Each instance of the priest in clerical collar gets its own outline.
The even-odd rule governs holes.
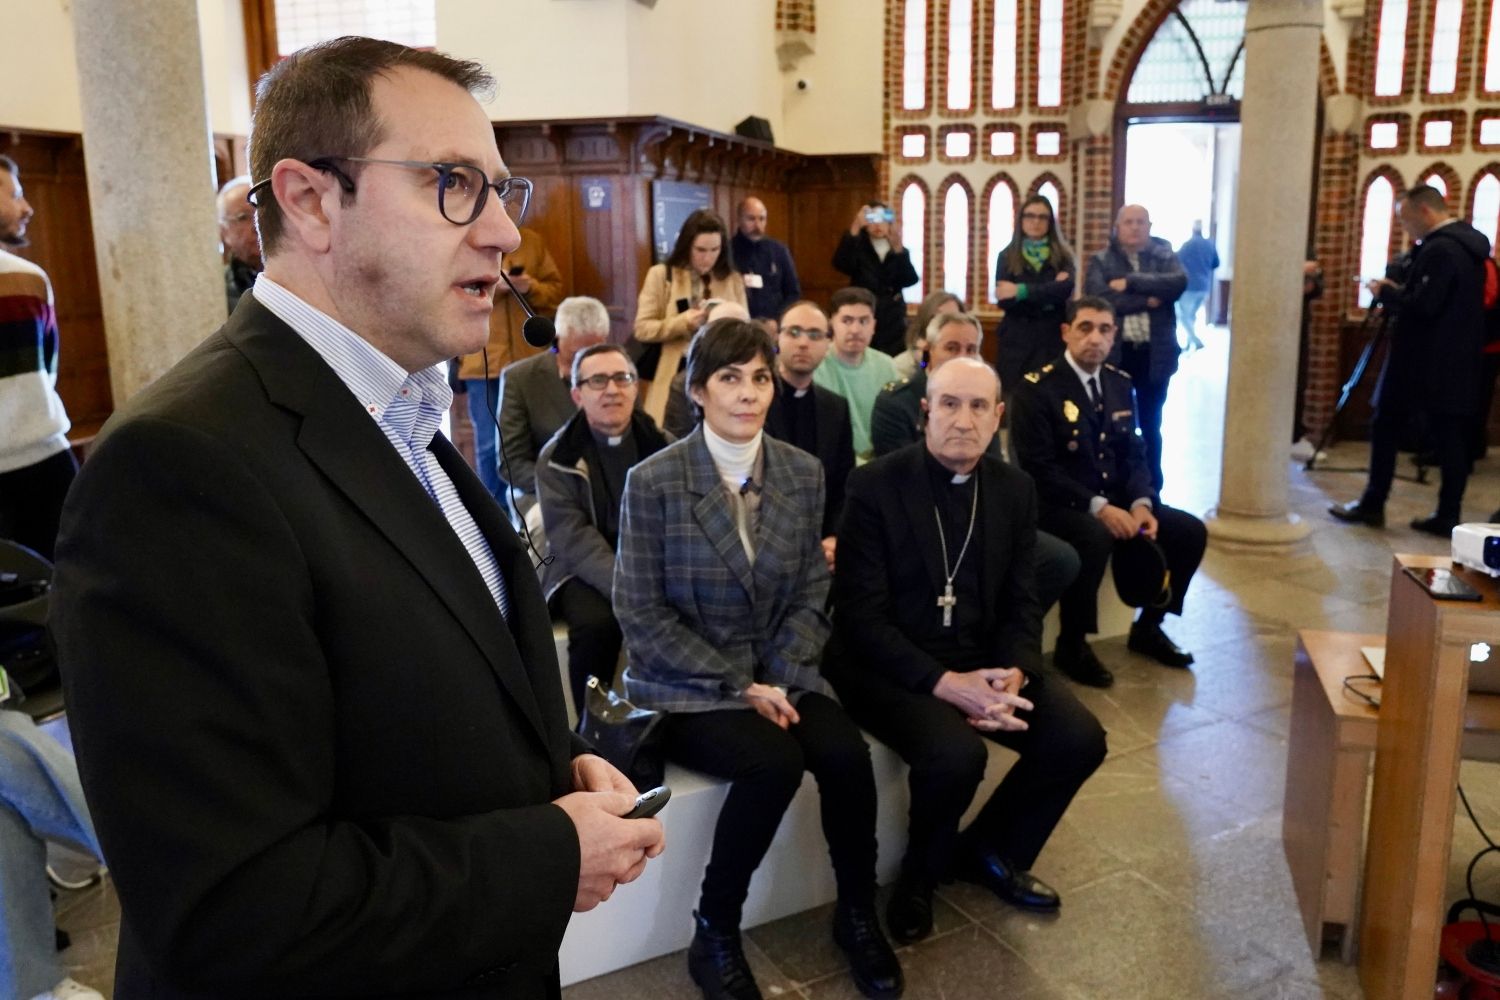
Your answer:
[[[922,939],[932,930],[932,889],[951,875],[980,884],[1014,907],[1042,911],[1058,909],[1059,895],[1030,871],[1076,792],[1106,756],[1105,732],[1060,677],[1042,672],[1041,611],[1035,594],[1036,490],[1029,476],[987,452],[1004,409],[995,370],[977,359],[961,358],[947,363],[927,380],[925,438],[855,470],[847,484],[833,592],[835,639],[824,669],[852,718],[903,756],[910,767],[911,810],[908,849],[886,913],[891,934],[903,943]],[[960,834],[958,826],[985,772],[986,738],[999,742],[1021,756],[971,825]]]

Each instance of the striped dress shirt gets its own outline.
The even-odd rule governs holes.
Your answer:
[[[251,291],[257,300],[295,331],[318,353],[375,421],[402,459],[437,505],[475,564],[504,618],[509,619],[509,602],[504,579],[488,542],[429,447],[453,399],[444,368],[438,364],[411,374],[353,331],[261,273]]]

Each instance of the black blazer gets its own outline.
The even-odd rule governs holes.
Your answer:
[[[850,414],[847,401],[841,395],[814,383],[812,389],[816,414],[816,456],[822,464],[825,478],[826,500],[820,537],[827,537],[835,533],[843,506],[847,479],[855,464]],[[768,409],[764,430],[767,434],[779,440],[788,440],[788,428],[781,393],[783,386],[778,378],[777,390]]]
[[[81,775],[123,908],[115,988],[118,998],[357,995],[532,998],[558,995],[556,955],[576,894],[580,849],[572,823],[550,800],[570,790],[570,760],[584,748],[568,730],[548,613],[526,553],[481,483],[441,434],[431,447],[489,541],[508,585],[512,612],[508,628],[460,540],[374,421],[333,372],[296,333],[247,294],[227,324],[111,418],[67,500],[58,551],[53,618]]]
[[[1138,433],[1132,377],[1106,363],[1098,371],[1104,410],[1102,417],[1096,416],[1086,388],[1063,356],[1023,377],[1013,398],[1011,436],[1020,466],[1034,478],[1043,508],[1061,508],[1087,512],[1094,496],[1104,496],[1111,504],[1128,509],[1135,500],[1145,498],[1158,502],[1142,441]]]
[[[906,308],[901,290],[920,281],[911,261],[909,250],[891,250],[882,260],[867,233],[863,230],[857,235],[843,234],[832,260],[832,267],[848,276],[850,285],[865,288],[876,298],[876,327],[871,345],[893,357],[905,350]]]
[[[839,538],[833,598],[838,651],[828,659],[827,671],[839,681],[857,681],[860,671],[875,671],[910,690],[927,694],[947,667],[926,651],[925,643],[938,637],[943,625],[936,603],[945,579],[924,444],[918,442],[857,468],[849,479]],[[984,547],[977,552],[983,571],[984,634],[992,642],[995,666],[1017,665],[1032,671],[1040,670],[1041,608],[1035,594],[1036,493],[1029,476],[987,453],[978,465]]]

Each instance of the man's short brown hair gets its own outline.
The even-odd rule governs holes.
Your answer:
[[[831,295],[829,312],[830,316],[837,313],[841,308],[847,305],[866,305],[873,313],[876,308],[876,299],[872,292],[862,287],[849,286],[838,290]]]
[[[437,52],[418,50],[392,42],[357,36],[347,36],[301,49],[281,60],[260,79],[249,145],[251,172],[257,182],[268,182],[276,162],[289,158],[305,162],[322,157],[353,157],[363,155],[384,140],[384,128],[371,103],[371,82],[376,76],[405,66],[428,71],[477,95],[493,88],[494,80],[478,62],[457,60]],[[284,227],[280,209],[268,187],[258,192],[258,225],[262,245],[268,255],[276,249]]]

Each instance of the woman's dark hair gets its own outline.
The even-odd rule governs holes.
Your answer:
[[[690,214],[681,227],[672,251],[666,261],[668,268],[691,268],[691,245],[697,236],[707,233],[718,233],[721,239],[721,249],[711,273],[715,279],[724,280],[735,270],[730,245],[730,234],[724,221],[712,209],[699,209]]]
[[[960,314],[968,311],[963,299],[949,291],[936,291],[931,293],[922,300],[913,322],[908,325],[905,335],[907,350],[915,349],[917,339],[925,337],[928,324],[943,306],[950,302],[957,303]]]
[[[1040,194],[1034,194],[1024,200],[1017,212],[1012,242],[1001,253],[1003,264],[1000,274],[1023,274],[1027,266],[1021,250],[1025,232],[1022,227],[1022,216],[1028,208],[1034,205],[1046,206],[1049,217],[1047,239],[1050,249],[1049,261],[1057,271],[1076,272],[1075,259],[1073,252],[1058,230],[1055,211],[1050,201]]]
[[[776,346],[770,334],[757,323],[731,318],[723,318],[710,323],[694,336],[688,348],[686,364],[686,382],[687,394],[696,416],[701,417],[701,409],[692,397],[692,389],[705,390],[710,377],[720,369],[733,365],[745,364],[758,356],[774,371]]]

